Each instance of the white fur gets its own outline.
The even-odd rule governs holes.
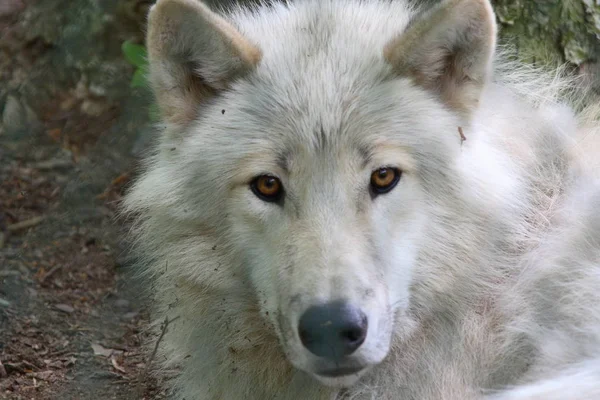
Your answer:
[[[157,147],[125,201],[125,210],[137,218],[132,234],[138,260],[155,303],[157,320],[179,318],[169,325],[157,358],[163,372],[176,371],[170,384],[176,399],[472,399],[517,400],[550,399],[583,400],[600,398],[600,137],[594,108],[578,114],[571,109],[568,81],[504,60],[498,53],[490,69],[496,31],[488,0],[449,0],[431,14],[454,34],[446,37],[443,29],[428,29],[428,16],[420,17],[402,1],[306,0],[248,10],[236,9],[222,21],[190,0],[159,0],[151,19],[162,38],[178,26],[167,5],[187,7],[185,30],[199,17],[197,32],[223,38],[223,46],[196,47],[192,34],[178,34],[181,55],[190,54],[199,65],[188,67],[163,51],[168,40],[149,40],[151,71],[159,99],[163,82],[174,82],[162,103],[186,104],[185,117],[172,117],[178,109],[163,105],[167,125]],[[367,367],[359,376],[326,380],[315,375],[323,363],[303,348],[296,333],[299,316],[311,305],[341,298],[359,305],[369,317],[369,334],[352,361]],[[261,202],[247,186],[253,177],[265,173],[278,175],[287,191],[284,206]],[[373,199],[367,194],[371,170],[392,164],[404,173],[395,190]],[[204,59],[215,77],[215,64],[238,71],[226,81],[198,80],[200,96],[170,73],[175,70],[187,79],[206,70]],[[428,32],[423,43],[400,39],[406,32]],[[460,48],[459,62],[446,65],[447,49]],[[480,12],[456,13],[453,7],[480,7]],[[411,52],[427,50],[427,58]],[[408,67],[399,54],[410,58]]]

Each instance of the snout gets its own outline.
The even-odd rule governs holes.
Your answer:
[[[355,352],[365,341],[368,331],[368,318],[362,310],[343,301],[329,303],[310,307],[301,317],[298,326],[298,333],[304,347],[316,356],[336,363]]]

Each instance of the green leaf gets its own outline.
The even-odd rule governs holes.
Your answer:
[[[124,55],[128,62],[137,67],[141,68],[147,66],[147,52],[144,46],[132,43],[131,41],[124,41],[121,48]]]
[[[130,85],[133,88],[145,87],[147,86],[146,73],[146,69],[144,68],[138,68],[135,72],[132,78]]]

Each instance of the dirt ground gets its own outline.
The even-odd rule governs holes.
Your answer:
[[[136,160],[152,132],[147,123],[144,95],[132,93],[128,85],[133,69],[122,58],[119,45],[125,39],[140,39],[142,32],[134,23],[122,24],[122,9],[98,10],[115,18],[103,30],[117,29],[102,46],[103,64],[81,63],[98,53],[90,47],[87,55],[65,54],[63,40],[79,16],[61,18],[57,37],[34,30],[50,17],[43,16],[52,1],[1,0],[0,9],[0,399],[160,399],[162,395],[146,372],[148,361],[140,346],[147,338],[143,332],[149,321],[142,293],[124,260],[125,247],[121,238],[127,224],[117,218],[118,203],[136,168]],[[126,1],[142,22],[147,1]],[[89,36],[80,46],[91,46],[97,37]],[[94,74],[100,68],[111,72],[98,78]],[[50,32],[57,26],[48,24]]]

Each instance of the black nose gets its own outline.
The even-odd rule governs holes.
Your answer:
[[[309,308],[300,318],[299,327],[299,335],[304,346],[316,356],[337,360],[351,354],[361,346],[365,340],[368,328],[367,316],[360,310],[342,301],[338,301]]]

